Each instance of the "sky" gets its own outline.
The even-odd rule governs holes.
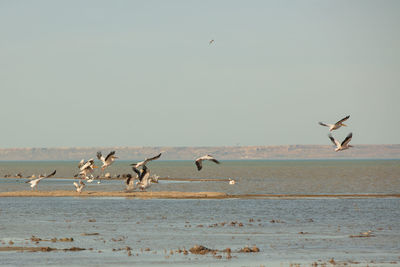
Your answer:
[[[1,129],[0,148],[27,147],[157,146],[226,146],[312,144],[330,144],[327,128],[320,126],[318,122],[333,123],[347,115],[351,116],[347,122],[348,126],[334,132],[334,136],[340,140],[353,131],[353,144],[400,144],[400,1],[337,0],[275,1],[202,1],[178,0],[114,1],[0,0],[0,84],[1,100],[0,111]]]

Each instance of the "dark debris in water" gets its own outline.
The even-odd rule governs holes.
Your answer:
[[[260,252],[260,249],[258,247],[254,246],[251,248],[250,248],[246,246],[246,247],[243,248],[239,250],[239,252],[244,253],[251,253]]]
[[[203,255],[214,252],[217,252],[218,250],[211,249],[203,246],[201,245],[195,245],[194,247],[190,248],[189,252],[190,251],[193,254],[198,254]]]
[[[44,239],[34,236],[33,236],[29,239],[33,242],[39,243],[40,242],[54,242],[52,243],[59,242],[72,242],[75,240],[71,237],[72,238],[58,238]]]
[[[81,233],[81,236],[92,236],[99,235],[99,233]]]

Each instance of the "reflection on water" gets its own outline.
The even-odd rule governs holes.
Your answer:
[[[332,258],[338,262],[358,261],[364,263],[380,263],[397,262],[400,249],[400,199],[314,199],[274,200],[270,199],[246,200],[235,199],[225,200],[175,200],[104,198],[0,198],[0,242],[6,243],[13,241],[13,246],[49,246],[55,248],[81,247],[88,249],[80,252],[0,252],[2,265],[34,265],[38,266],[46,264],[59,265],[125,265],[136,264],[142,266],[164,264],[186,266],[194,265],[211,266],[278,266],[282,263],[310,263],[320,260],[326,262]],[[180,248],[191,249],[196,243],[214,249],[231,248],[233,258],[228,260],[223,252],[221,259],[208,255],[179,254],[174,251]],[[71,237],[75,240],[71,243],[59,242],[41,242],[37,244],[29,239],[32,235],[44,239]],[[241,248],[254,245],[261,249],[260,253],[245,254],[236,252]],[[351,238],[350,235],[356,235],[369,230],[373,231],[373,237],[363,238]],[[128,246],[132,249],[132,256],[128,256],[127,250],[113,251]],[[82,233],[97,233],[99,235],[83,236]],[[230,222],[237,222],[234,226]]]
[[[290,193],[294,194],[353,193],[400,193],[400,160],[286,160],[284,161],[226,161],[219,165],[206,162],[204,168],[199,172],[192,161],[154,161],[149,164],[152,173],[161,177],[180,178],[233,178],[238,182],[233,187],[226,182],[195,182],[169,181],[161,180],[159,184],[153,185],[151,191],[212,191],[225,192],[231,194],[281,194]],[[24,177],[34,174],[47,173],[57,169],[57,177],[69,177],[78,172],[77,162],[56,162],[0,162],[0,176],[7,174],[13,175],[21,171]],[[71,180],[46,179],[39,184],[39,190],[74,190]],[[95,183],[89,184],[86,190],[119,191],[124,190],[124,181],[103,181],[99,185]],[[10,180],[0,179],[0,191],[30,190],[29,185],[23,184],[26,179]],[[113,175],[128,173],[133,173],[129,165],[130,162],[116,161],[107,171]],[[96,170],[95,175],[100,175],[100,170]]]

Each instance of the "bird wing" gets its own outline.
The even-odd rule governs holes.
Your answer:
[[[328,136],[332,142],[336,147],[339,147],[340,145],[340,143],[335,139],[333,137],[330,133]]]
[[[149,171],[147,167],[145,166],[147,165],[143,165],[142,171],[139,177],[140,182],[143,182],[141,181],[145,178],[143,177],[149,176]]]
[[[204,159],[202,160],[207,160],[212,161],[218,164],[219,164],[221,163],[212,156],[210,155],[206,155],[200,158]]]
[[[84,164],[84,159],[83,159],[79,162],[78,166],[79,170]]]
[[[346,117],[342,119],[337,122],[336,123],[336,124],[340,124],[344,122],[345,121],[350,118],[350,116],[346,116]]]
[[[146,163],[150,161],[155,160],[159,158],[160,158],[162,153],[159,153],[159,154],[151,158],[146,158],[145,161]]]
[[[54,170],[53,173],[50,174],[45,177],[45,178],[49,178],[55,175],[56,174],[56,170]]]
[[[195,162],[196,165],[199,172],[202,168],[202,160],[201,159],[197,159]]]
[[[216,163],[216,164],[220,164],[220,162],[214,158],[210,159],[210,161],[212,161]]]
[[[105,162],[105,158],[103,157],[101,152],[99,150],[96,155],[98,159],[102,161],[103,162]]]
[[[140,172],[137,168],[133,167],[132,166],[133,171],[138,175],[139,178],[141,174]]]
[[[126,185],[129,185],[131,180],[135,178],[132,176],[128,176],[128,178],[126,180]]]
[[[343,141],[341,145],[344,146],[345,146],[351,141],[352,137],[352,133],[348,134],[347,136]]]
[[[91,165],[93,164],[91,160],[89,160],[82,166],[81,167],[80,169],[81,171],[87,168]]]
[[[111,151],[107,156],[104,161],[107,162],[111,157],[112,156],[115,154],[115,151]]]
[[[140,179],[140,182],[147,180],[150,176],[150,171],[144,164],[142,171]]]
[[[330,127],[329,125],[325,124],[326,123],[319,122],[319,125],[323,126]]]

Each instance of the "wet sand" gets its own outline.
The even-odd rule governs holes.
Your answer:
[[[400,194],[246,194],[232,195],[220,192],[187,192],[169,191],[129,192],[119,191],[115,192],[103,191],[85,191],[81,193],[74,191],[59,190],[51,191],[34,191],[26,190],[24,191],[1,192],[0,197],[122,197],[126,198],[163,199],[163,198],[168,199],[252,199],[256,198],[265,199],[290,199],[313,198],[341,198],[345,199],[358,198],[400,198]]]

